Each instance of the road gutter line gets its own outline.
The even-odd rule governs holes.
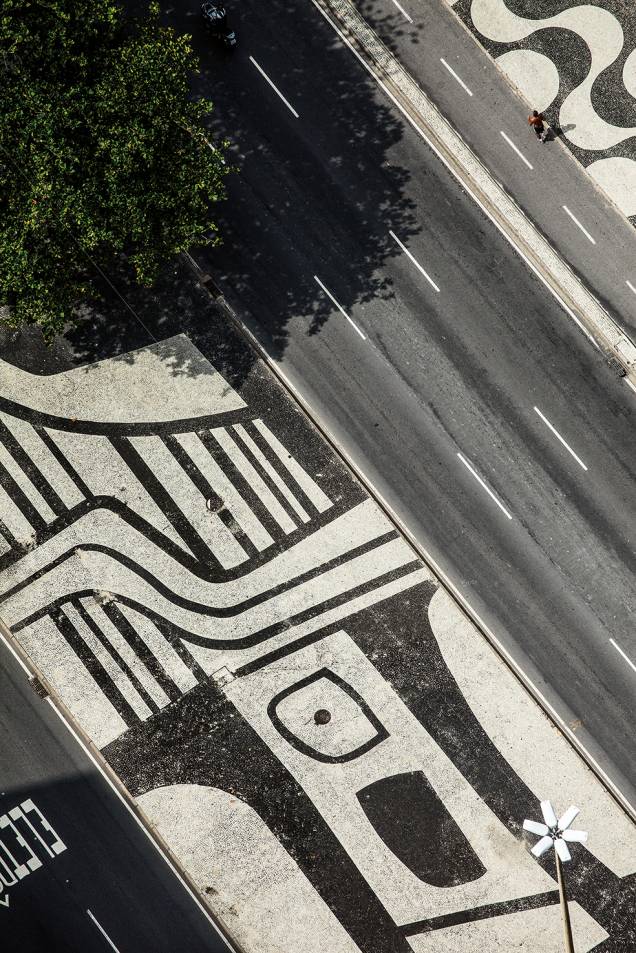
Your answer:
[[[471,473],[509,520],[512,520],[512,516],[498,498],[464,456],[461,452],[457,452],[457,456],[464,465]]]
[[[113,942],[104,929],[89,908],[85,911],[89,917],[93,922],[104,937],[111,947],[116,953],[120,953],[120,952]]]
[[[632,669],[636,672],[636,666],[627,655],[623,650],[615,641],[612,637],[609,641],[625,660]]]
[[[515,144],[507,135],[504,131],[500,131],[500,134],[508,144],[521,159],[530,170],[533,170],[533,166],[526,158]]]
[[[440,57],[440,61],[449,72],[466,92],[469,96],[473,97],[473,93],[443,57]]]
[[[566,205],[563,205],[562,208],[571,219],[579,228],[592,244],[595,245],[596,241],[580,222],[573,214]]]
[[[325,293],[353,327],[363,340],[367,340],[365,336],[355,323],[323,283],[315,274],[314,276],[315,280]]]
[[[556,429],[537,407],[535,405],[534,409],[537,414],[562,444],[574,458],[583,470],[587,471],[588,468],[573,450]]]
[[[296,118],[299,118],[299,115],[265,72],[255,59],[250,54],[249,58],[252,63],[257,69],[287,107]]]
[[[440,289],[435,283],[425,270],[414,257],[411,253],[391,229],[389,233],[400,247],[422,274],[438,294]]]
[[[636,380],[636,345],[605,310],[597,299],[528,218],[512,197],[497,181],[366,22],[350,0],[312,0],[317,9],[374,80],[497,228],[513,248],[595,346]]]

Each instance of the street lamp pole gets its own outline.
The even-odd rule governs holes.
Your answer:
[[[564,936],[564,941],[566,953],[575,953],[571,925],[568,903],[562,866],[562,862],[558,854],[556,854],[556,861],[558,884]]]
[[[578,808],[571,806],[558,820],[550,801],[541,801],[541,807],[544,823],[537,822],[527,819],[523,823],[523,828],[539,836],[540,840],[534,846],[531,851],[537,859],[553,846],[555,855],[561,912],[562,916],[564,940],[566,953],[575,953],[562,863],[571,861],[571,855],[568,848],[568,842],[586,843],[587,839],[587,831],[571,830],[570,826],[579,813]]]

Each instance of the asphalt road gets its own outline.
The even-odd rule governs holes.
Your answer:
[[[383,94],[313,6],[303,0],[267,3],[246,0],[229,8],[241,45],[230,58],[202,33],[193,1],[169,12],[170,22],[193,33],[203,66],[197,89],[214,98],[216,128],[232,132],[241,173],[229,184],[230,200],[220,219],[226,245],[199,258],[320,419],[522,665],[630,797],[636,785],[636,739],[632,727],[636,684],[634,615],[635,519],[634,394],[610,370],[539,282]]]
[[[392,0],[356,0],[359,10],[499,181],[598,297],[617,323],[636,340],[636,231],[605,197],[589,176],[582,173],[564,142],[554,139],[544,146],[537,141],[527,122],[529,107],[511,89],[507,81],[444,0],[406,0],[399,5],[413,20],[410,24]],[[589,152],[588,163],[597,157]],[[603,112],[602,93],[598,105]],[[565,211],[564,204],[576,221]]]
[[[26,675],[0,639],[0,949],[5,953],[170,953],[219,953],[230,950],[211,924],[46,701],[40,699],[30,687]]]

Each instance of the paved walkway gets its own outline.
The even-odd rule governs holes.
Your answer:
[[[531,103],[524,100],[457,18],[477,9],[462,1],[452,8],[443,0],[406,0],[398,7],[393,0],[356,0],[356,6],[472,149],[582,279],[633,341],[636,337],[636,230],[607,198],[559,138],[541,145],[526,122]],[[498,0],[489,0],[491,6],[503,6]],[[564,128],[572,124],[561,119]]]
[[[636,835],[628,820],[502,663],[241,339],[226,328],[205,358],[184,334],[121,356],[47,377],[44,401],[38,378],[1,361],[0,452],[3,466],[0,577],[3,620],[168,843],[203,895],[245,953],[388,953],[475,953],[484,949],[558,953],[562,944],[553,858],[536,861],[528,851],[534,839],[520,829],[524,817],[540,818],[539,800],[550,796],[561,811],[573,800],[582,810],[580,827],[590,831],[589,849],[575,843],[569,879],[577,952],[634,953]],[[210,328],[223,327],[211,305]]]

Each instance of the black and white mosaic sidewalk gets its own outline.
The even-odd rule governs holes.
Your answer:
[[[220,374],[183,334],[139,351],[44,379],[0,361],[0,582],[3,619],[162,834],[227,928],[248,953],[346,953],[510,951],[554,953],[562,947],[553,858],[534,861],[520,827],[524,817],[538,816],[539,799],[575,799],[590,835],[589,850],[578,845],[568,875],[577,952],[632,953],[636,948],[636,833],[631,825],[379,510],[253,355],[238,385],[228,366],[242,355],[219,354]]]

